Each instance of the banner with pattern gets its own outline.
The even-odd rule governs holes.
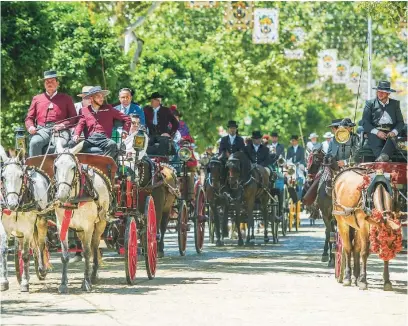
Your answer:
[[[215,1],[188,1],[185,3],[187,8],[212,8],[217,6],[217,2]]]
[[[279,13],[278,9],[270,9],[258,8],[260,9],[255,9],[254,16],[253,43],[260,44],[277,43],[279,40],[279,20],[278,22]]]
[[[252,28],[253,24],[253,6],[254,6],[253,2],[247,1],[230,1],[226,3],[224,19],[227,28],[232,29],[236,29],[240,30]]]
[[[321,76],[333,76],[335,72],[337,59],[337,50],[335,49],[325,49],[327,50],[323,50],[318,53],[318,75]]]
[[[335,73],[333,75],[333,83],[338,84],[345,84],[348,82],[349,76],[350,64],[348,60],[337,60],[336,65]]]

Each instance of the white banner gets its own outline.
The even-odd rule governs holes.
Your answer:
[[[304,50],[302,49],[297,49],[293,50],[289,49],[284,49],[284,53],[286,58],[289,59],[303,59],[304,57]]]
[[[333,75],[333,83],[338,84],[345,84],[348,82],[349,76],[350,64],[348,60],[338,60],[336,64],[336,67],[335,72]]]
[[[347,87],[351,89],[353,93],[353,94],[357,94],[359,79],[360,79],[360,75],[361,67],[355,66],[351,66],[348,73],[348,78]]]
[[[251,28],[253,24],[253,12],[254,2],[248,1],[230,1],[225,3],[224,20],[228,29],[232,29],[245,30]]]
[[[254,18],[253,41],[256,44],[260,44],[277,43],[279,40],[279,23],[278,19],[279,13],[278,9],[271,9],[259,8],[254,10]]]
[[[323,50],[318,53],[318,75],[321,76],[333,76],[335,72],[337,59],[337,50],[335,49],[326,49],[328,50]]]
[[[209,8],[216,7],[217,5],[216,1],[187,1],[186,4],[187,8]]]

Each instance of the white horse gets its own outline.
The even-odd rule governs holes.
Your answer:
[[[97,280],[98,260],[98,249],[101,236],[104,232],[107,221],[111,198],[110,196],[111,188],[110,181],[101,172],[96,169],[88,172],[92,181],[92,186],[98,197],[93,201],[81,203],[74,209],[65,209],[69,206],[70,199],[74,198],[80,191],[80,180],[81,166],[75,155],[82,149],[83,141],[71,149],[64,149],[57,142],[56,151],[58,155],[54,162],[54,167],[56,187],[56,196],[55,194],[56,206],[55,211],[57,218],[57,225],[61,240],[62,250],[62,260],[63,266],[61,283],[58,289],[60,293],[68,293],[68,282],[67,271],[69,259],[68,244],[68,240],[66,234],[68,226],[78,231],[78,236],[82,243],[85,264],[84,279],[81,287],[83,291],[91,291],[92,285]],[[93,255],[93,265],[92,274],[90,278],[90,260]]]
[[[22,275],[18,274],[21,267],[16,270],[17,278],[21,280],[20,285],[20,289],[23,293],[29,291],[29,263],[30,247],[35,250],[36,259],[38,260],[38,268],[37,272],[40,279],[44,279],[46,274],[46,256],[45,245],[47,230],[47,223],[46,219],[37,215],[41,211],[47,208],[50,202],[48,190],[50,184],[50,180],[46,174],[38,169],[25,166],[18,158],[8,158],[3,148],[0,145],[0,155],[3,162],[3,166],[1,171],[2,189],[2,202],[0,232],[0,291],[8,290],[9,286],[9,282],[7,278],[7,247],[8,237],[12,234],[16,237],[17,243],[15,250],[17,256],[20,249],[23,264]]]

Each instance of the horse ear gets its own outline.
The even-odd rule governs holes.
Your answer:
[[[8,157],[5,150],[4,149],[2,145],[0,145],[0,157],[2,162],[6,162],[8,159]]]
[[[64,147],[62,146],[61,137],[60,137],[56,135],[54,137],[55,147],[56,154],[57,152],[58,154],[64,152]]]
[[[79,143],[74,147],[70,149],[69,150],[70,153],[74,155],[78,153],[82,150],[84,142],[85,141],[82,141]]]

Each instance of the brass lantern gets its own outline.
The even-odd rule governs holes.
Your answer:
[[[24,152],[26,149],[26,142],[25,129],[22,127],[18,127],[14,129],[15,133],[15,148],[16,150],[20,150]]]
[[[145,146],[145,140],[146,142],[145,134],[141,131],[139,131],[134,138],[133,143],[133,147],[135,150],[136,151],[140,151],[144,150]]]
[[[351,136],[350,132],[347,128],[343,126],[339,126],[335,133],[334,137],[338,143],[343,144],[347,143]]]

